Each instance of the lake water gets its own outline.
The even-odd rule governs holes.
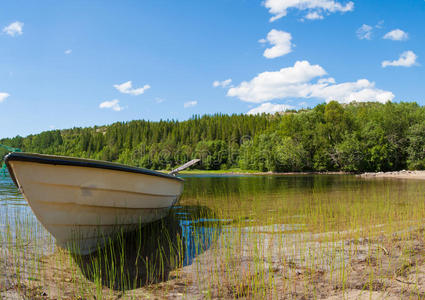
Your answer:
[[[354,229],[380,224],[413,221],[423,216],[425,188],[423,181],[386,179],[365,179],[350,175],[337,175],[245,176],[191,175],[185,177],[185,189],[178,206],[173,209],[173,214],[178,217],[183,236],[188,237],[195,231],[208,242],[203,243],[207,249],[213,241],[209,236],[237,224],[237,227],[270,226],[281,231],[294,232],[319,232]],[[2,229],[2,240],[6,239],[5,232],[7,228],[13,238],[16,227],[23,222],[35,228],[37,235],[44,238],[48,235],[36,219],[25,201],[9,177],[0,176],[0,225]],[[193,256],[189,254],[202,251],[189,244],[191,239],[187,238],[188,256],[185,263],[191,263]]]
[[[208,207],[225,219],[243,220],[256,224],[302,224],[307,231],[323,231],[341,229],[354,229],[360,226],[368,226],[372,222],[386,223],[388,221],[403,221],[422,217],[425,197],[425,182],[418,180],[384,179],[367,179],[352,175],[292,175],[278,176],[270,175],[268,176],[191,176],[186,178],[185,191],[180,203],[182,205],[200,205]]]

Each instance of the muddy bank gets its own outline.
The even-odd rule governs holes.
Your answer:
[[[402,171],[386,172],[377,172],[365,173],[358,175],[359,177],[368,178],[391,178],[410,179],[425,180],[425,171],[418,171],[400,170]]]

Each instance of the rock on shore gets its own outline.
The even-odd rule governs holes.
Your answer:
[[[412,179],[417,179],[424,180],[425,178],[425,171],[420,171],[400,170],[402,171],[386,172],[378,172],[364,173],[357,176],[368,178],[391,178]]]

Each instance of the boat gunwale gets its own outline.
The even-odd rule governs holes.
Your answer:
[[[10,164],[10,161],[14,161],[29,162],[52,165],[54,165],[84,167],[126,172],[147,175],[160,177],[175,180],[182,182],[184,181],[183,179],[175,176],[147,169],[130,166],[111,162],[96,160],[78,158],[62,156],[49,155],[21,152],[13,152],[6,155],[4,160],[7,167],[8,167],[10,175],[16,186],[19,188],[13,169]]]

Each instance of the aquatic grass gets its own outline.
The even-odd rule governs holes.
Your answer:
[[[345,295],[354,288],[369,293],[384,288],[383,282],[394,280],[390,270],[394,269],[399,281],[416,281],[404,296],[420,297],[422,292],[418,283],[421,263],[418,259],[418,248],[425,238],[422,224],[425,217],[425,208],[422,202],[425,189],[418,185],[401,182],[384,181],[373,184],[366,181],[358,187],[343,191],[344,186],[326,188],[318,184],[302,194],[294,190],[266,194],[262,191],[240,188],[231,193],[221,185],[218,190],[185,194],[180,203],[183,207],[191,205],[208,206],[210,211],[202,210],[196,214],[189,210],[186,221],[194,226],[184,234],[175,230],[180,225],[166,224],[165,219],[153,226],[142,226],[133,234],[121,232],[114,239],[110,239],[95,254],[88,257],[74,256],[57,248],[53,256],[40,250],[44,248],[54,249],[53,241],[44,245],[37,240],[38,230],[29,219],[18,213],[9,212],[7,224],[0,237],[2,245],[6,244],[11,255],[9,267],[15,275],[14,288],[24,293],[41,286],[50,297],[67,298],[71,293],[79,297],[113,298],[119,296],[129,299],[136,299],[142,294],[160,295],[177,291],[187,298],[192,298],[194,292],[213,298],[276,298],[283,293],[294,298],[320,298],[323,291],[317,283],[322,283],[331,288],[324,293],[341,293]],[[186,243],[189,237],[194,257],[192,265],[182,267],[189,262]],[[362,278],[355,269],[358,265],[365,266]],[[51,266],[58,270],[57,276],[52,275]],[[154,246],[147,255],[147,245]],[[217,221],[203,222],[208,219]]]

